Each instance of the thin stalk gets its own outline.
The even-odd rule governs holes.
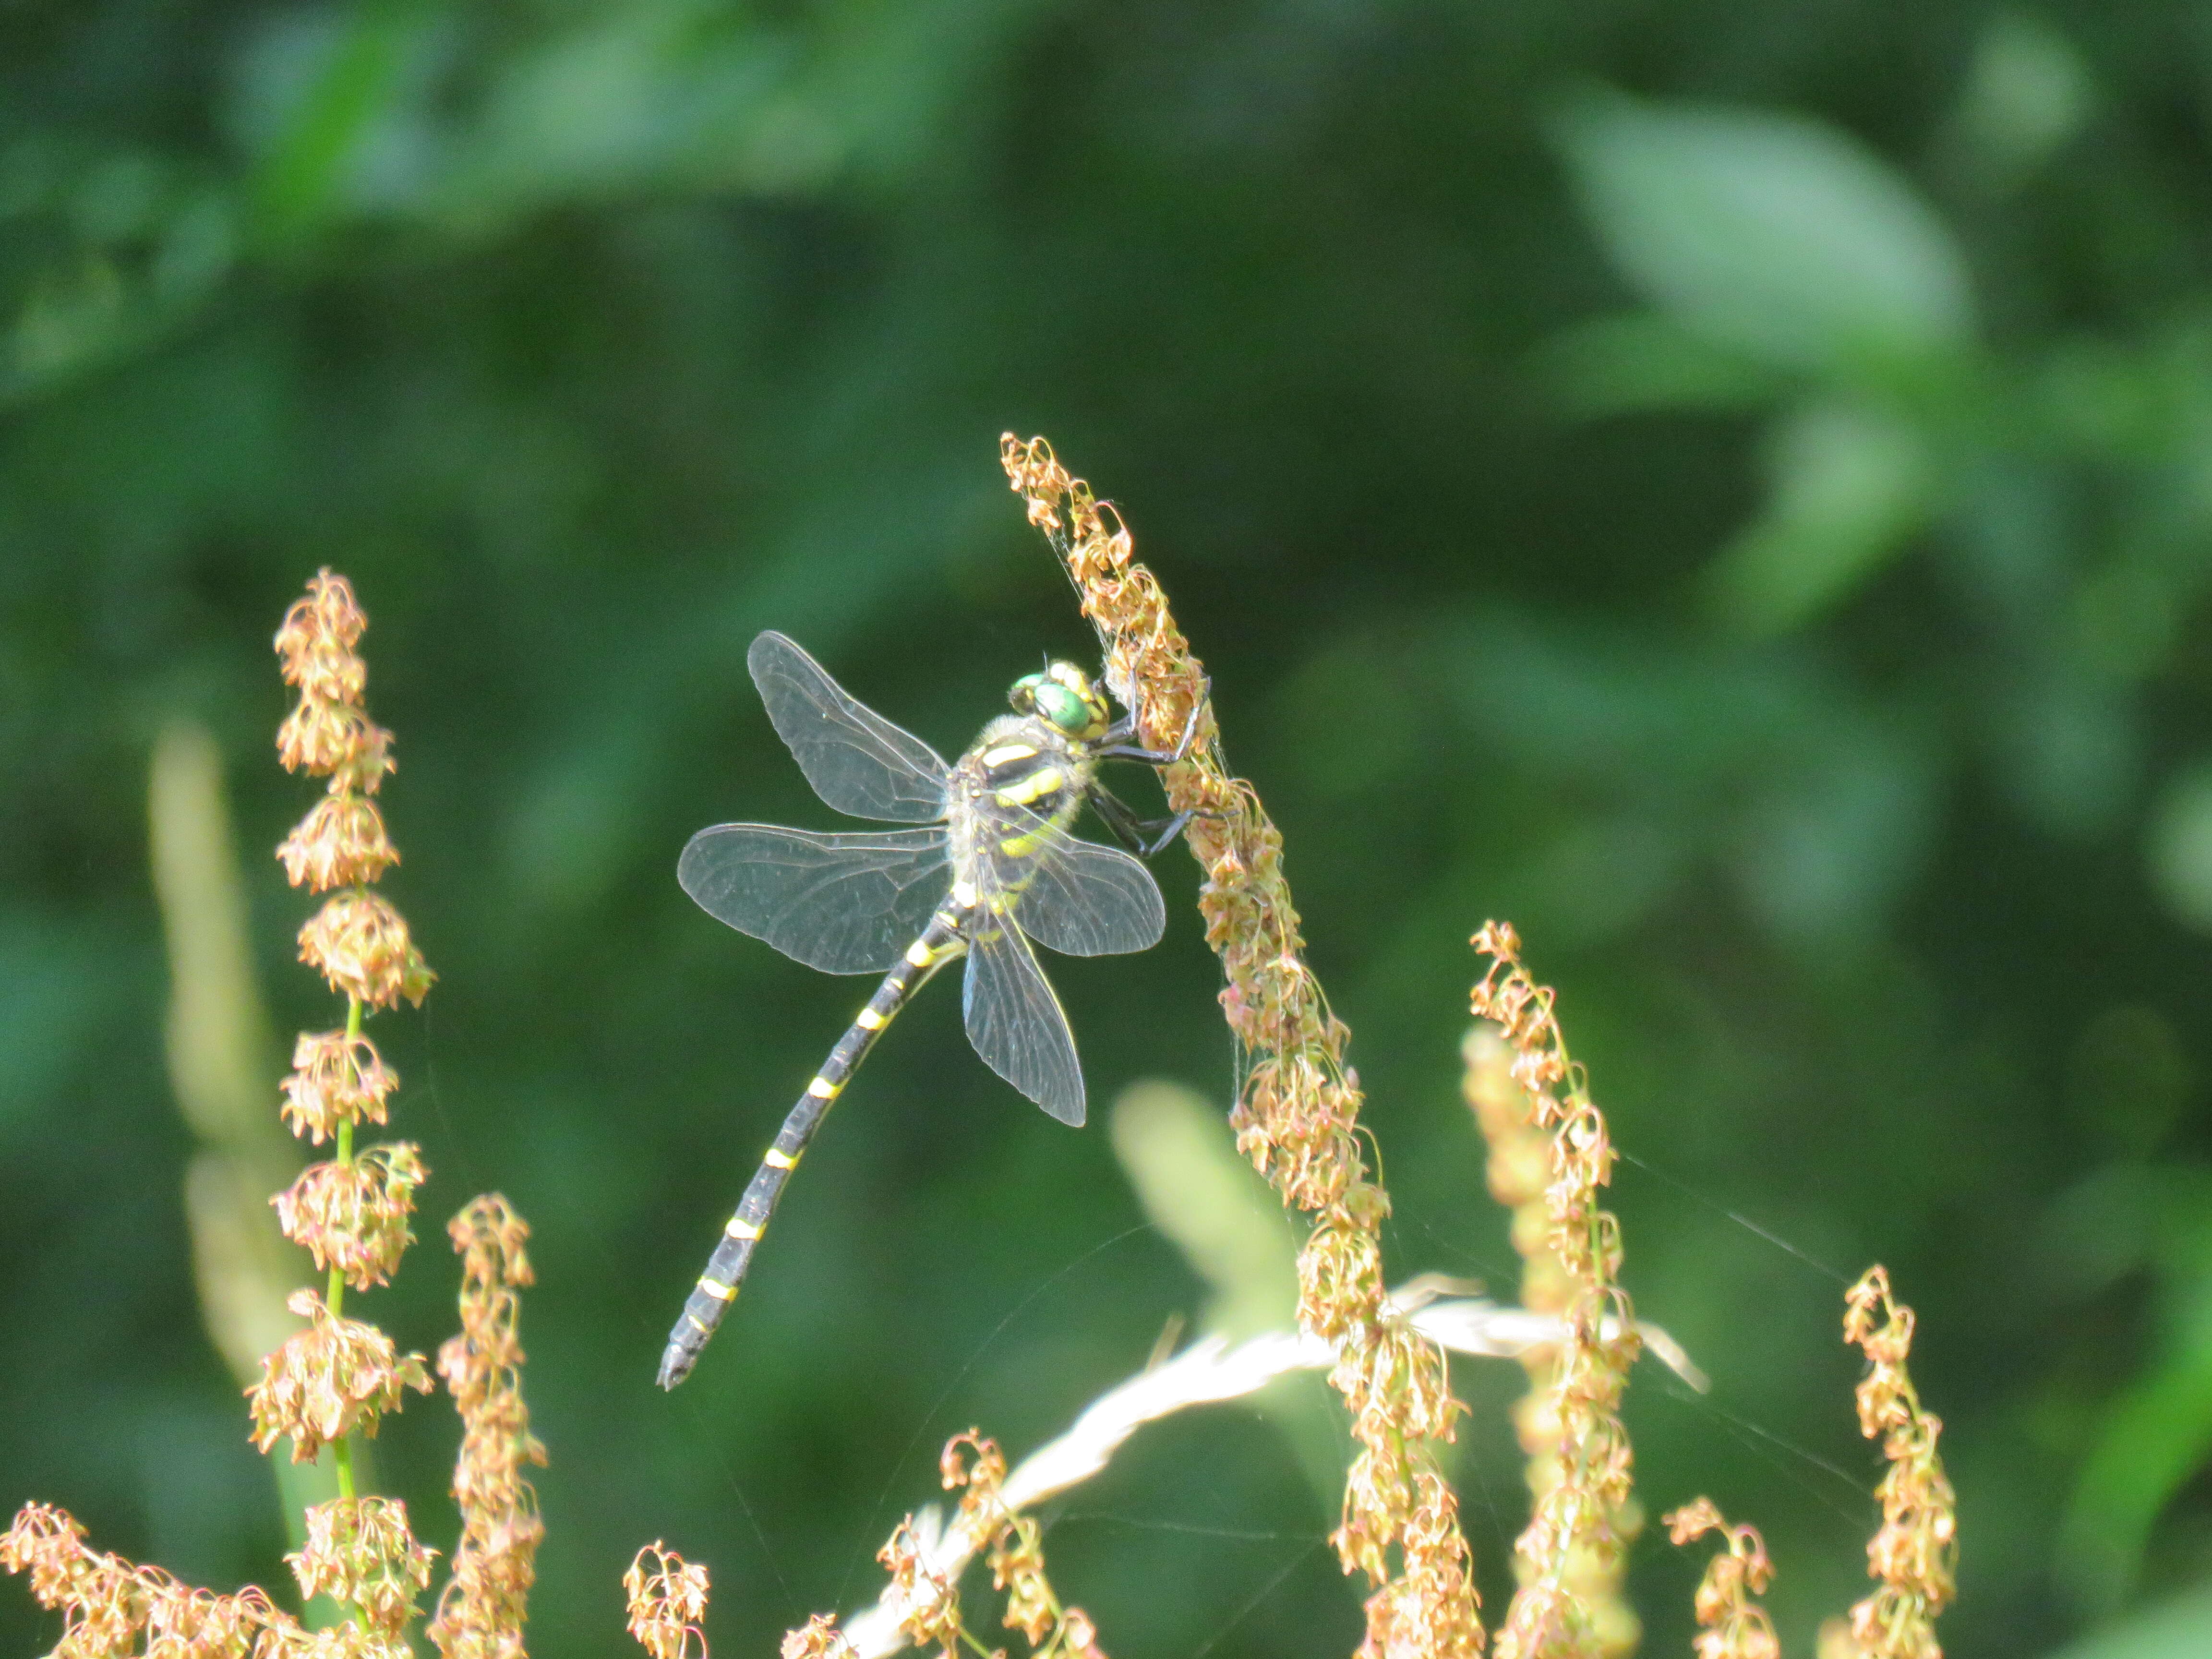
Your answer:
[[[331,1443],[340,1498],[350,1501],[356,1495],[350,1437],[341,1437]],[[342,1312],[345,1280],[341,1268],[334,1263],[329,1272],[325,1303],[334,1321]],[[334,1160],[342,1166],[351,1164],[353,1154],[353,1124],[349,1118],[337,1123]],[[349,1069],[353,1068],[351,1043],[360,1037],[363,1007],[358,995],[349,995],[348,1012]],[[356,1620],[360,1616],[358,1608],[354,1610]]]

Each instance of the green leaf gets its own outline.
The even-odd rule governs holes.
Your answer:
[[[1847,134],[1802,116],[1687,105],[1659,105],[1605,92],[1579,98],[1563,114],[1556,128],[1586,213],[1627,280],[1674,320],[1717,343],[1782,368],[1815,370],[1911,364],[1957,354],[1972,341],[1973,308],[1966,262],[1948,228],[1906,180]]]
[[[2170,916],[2197,933],[2212,933],[2212,763],[2201,760],[2174,773],[2164,785],[2152,814],[2146,852],[2152,886]]]
[[[1820,401],[1806,404],[1783,417],[1771,435],[1767,457],[1771,495],[1761,516],[1721,554],[1707,574],[1715,606],[1729,627],[1759,637],[1786,632],[1832,606],[1887,562],[1926,522],[1934,466],[1917,432],[1882,411],[1853,403]]]
[[[1650,411],[1690,410],[1724,411],[1757,407],[1771,401],[1778,388],[1772,371],[1686,329],[1668,318],[1649,311],[1599,316],[1571,326],[1545,343],[1533,367],[1565,412],[1586,418]]]
[[[2124,1389],[2106,1413],[2101,1432],[2087,1461],[2061,1538],[2058,1559],[2062,1570],[2084,1602],[2107,1607],[2117,1603],[2135,1586],[2158,1516],[2175,1494],[2212,1456],[2212,1344],[2201,1344],[2179,1352]]]
[[[2141,1613],[2106,1626],[2058,1651],[2051,1659],[2196,1659],[2212,1650],[2212,1583],[2205,1583],[2169,1598]]]

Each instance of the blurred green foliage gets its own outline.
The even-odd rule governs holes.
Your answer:
[[[745,641],[773,625],[949,752],[1044,651],[1084,652],[1086,631],[995,468],[1000,431],[1042,432],[1123,507],[1209,669],[1231,750],[1282,823],[1318,970],[1350,1024],[1395,1206],[1392,1269],[1513,1277],[1454,1078],[1473,927],[1516,921],[1616,1123],[1632,1292],[1717,1379],[1709,1401],[1654,1379],[1631,1402],[1647,1502],[1706,1492],[1767,1532],[1790,1648],[1860,1592],[1872,1469],[1851,1421],[1837,1276],[1883,1259],[1923,1320],[1914,1366],[1960,1488],[1964,1549],[1951,1651],[2027,1654],[2212,1572],[2205,936],[2211,932],[2212,33],[2199,7],[1772,3],[792,3],[24,0],[0,22],[0,1246],[7,1255],[1,1498],[67,1504],[111,1547],[218,1585],[276,1577],[283,1524],[194,1303],[143,803],[154,735],[179,713],[216,731],[246,845],[256,956],[281,1029],[330,1023],[329,999],[288,960],[304,906],[262,857],[311,797],[273,765],[275,622],[316,565],[346,570],[370,612],[371,709],[398,735],[386,810],[407,862],[387,883],[443,977],[426,1012],[377,1022],[431,1166],[423,1246],[372,1312],[426,1351],[451,1323],[435,1221],[495,1186],[537,1224],[529,1391],[551,1455],[534,1646],[547,1657],[619,1651],[618,1571],[653,1536],[714,1564],[722,1653],[872,1591],[868,1558],[901,1512],[933,1495],[935,1443],[978,1422],[1018,1453],[1142,1359],[1167,1316],[1206,1297],[1115,1170],[1107,1136],[1048,1123],[973,1062],[949,998],[922,1000],[825,1131],[727,1333],[678,1396],[650,1388],[659,1340],[747,1168],[854,995],[708,922],[671,879],[689,831],[732,817],[817,823],[743,674]],[[1319,1540],[1334,1518],[1271,1431],[1227,1409],[1150,1435],[1050,1531],[1054,1576],[1123,1654],[1349,1651],[1357,1605]],[[1148,957],[1054,964],[1100,1100],[1146,1073],[1228,1094],[1213,970],[1188,907]],[[1510,1368],[1468,1367],[1461,1480],[1493,1607],[1519,1510]],[[386,1432],[383,1473],[441,1545],[451,1419],[419,1405]],[[1632,1580],[1655,1651],[1680,1650],[1696,1565],[1647,1540]],[[2202,1593],[2134,1627],[2144,1656],[2202,1642]],[[55,1634],[13,1589],[0,1628],[15,1651]]]

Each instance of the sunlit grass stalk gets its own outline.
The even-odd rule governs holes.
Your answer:
[[[175,1101],[197,1143],[184,1182],[185,1209],[201,1316],[210,1340],[241,1389],[260,1376],[262,1358],[295,1328],[284,1302],[296,1277],[296,1261],[267,1201],[270,1191],[289,1186],[304,1160],[269,1106],[275,1045],[253,958],[244,880],[224,788],[222,758],[211,732],[198,720],[179,714],[164,725],[155,743],[149,769],[148,842],[170,969],[165,1050]],[[305,1543],[304,1510],[337,1494],[334,1468],[280,1459],[272,1467],[291,1548]]]

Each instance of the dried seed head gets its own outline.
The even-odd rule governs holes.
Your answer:
[[[397,1408],[405,1387],[428,1393],[431,1387],[421,1354],[398,1356],[389,1337],[371,1324],[332,1316],[315,1292],[301,1289],[288,1297],[287,1306],[311,1324],[263,1360],[264,1378],[247,1390],[255,1446],[265,1454],[281,1436],[291,1438],[293,1462],[313,1461],[323,1445],[356,1431],[374,1435],[383,1413]]]
[[[301,1551],[287,1556],[304,1596],[321,1593],[356,1608],[373,1628],[396,1639],[415,1614],[415,1596],[428,1584],[434,1551],[416,1542],[401,1500],[378,1497],[340,1498],[308,1507],[305,1512],[307,1538]]]
[[[274,641],[274,647],[283,659],[284,681],[343,701],[358,698],[363,684],[361,673],[348,670],[341,659],[358,641],[367,627],[367,619],[357,605],[349,581],[325,567],[308,582],[305,596],[289,606]]]
[[[386,1283],[413,1236],[406,1225],[414,1193],[427,1176],[414,1144],[400,1143],[368,1148],[346,1163],[319,1163],[304,1170],[290,1189],[272,1198],[284,1236],[311,1251],[319,1270],[336,1269],[357,1290]]]
[[[1731,1527],[1711,1499],[1702,1497],[1662,1517],[1673,1542],[1679,1547],[1711,1532],[1722,1533],[1725,1548],[1708,1562],[1695,1597],[1695,1613],[1701,1631],[1693,1644],[1699,1659],[1779,1659],[1780,1649],[1768,1614],[1750,1598],[1764,1593],[1771,1581],[1772,1568],[1758,1531],[1748,1525]]]
[[[357,998],[368,1007],[393,1007],[403,996],[418,1006],[436,977],[414,945],[404,920],[394,908],[376,895],[354,891],[335,895],[304,925],[299,936],[299,959],[320,971],[334,992]]]
[[[708,1573],[704,1565],[690,1564],[658,1540],[638,1552],[623,1580],[627,1595],[629,1633],[656,1659],[692,1659],[695,1645],[696,1659],[707,1659],[707,1644],[698,1625],[708,1607]]]
[[[280,724],[276,742],[280,762],[287,770],[332,776],[334,784],[363,794],[374,793],[383,776],[394,768],[390,757],[392,733],[371,722],[358,704],[303,695],[299,703]]]
[[[282,1082],[286,1099],[282,1112],[295,1134],[305,1134],[317,1146],[334,1134],[340,1122],[386,1122],[386,1101],[400,1082],[398,1074],[385,1066],[370,1039],[340,1030],[301,1034],[296,1038],[292,1073]]]
[[[276,849],[290,884],[319,893],[337,886],[374,884],[385,871],[399,861],[374,802],[362,795],[349,793],[326,795]]]
[[[298,1625],[252,1586],[228,1597],[184,1585],[159,1567],[137,1567],[118,1557],[88,1550],[82,1542],[83,1528],[58,1508],[35,1504],[25,1505],[0,1543],[0,1561],[10,1572],[29,1571],[35,1600],[65,1614],[66,1629],[54,1653],[61,1659],[107,1659],[139,1653],[146,1659],[287,1659],[307,1638]]]

